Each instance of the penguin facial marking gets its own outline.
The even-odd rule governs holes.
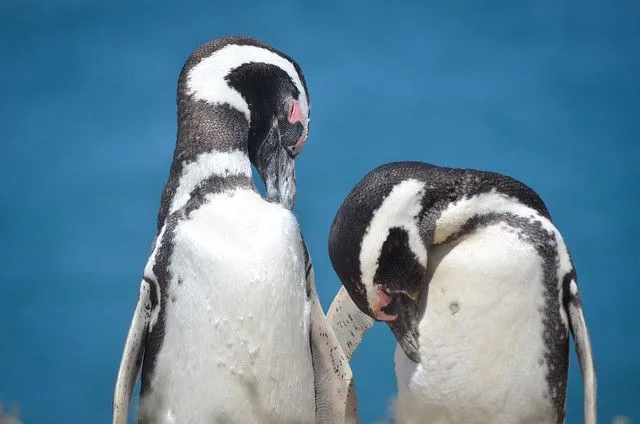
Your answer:
[[[372,307],[376,319],[387,321],[394,321],[398,315],[398,310],[402,307],[401,303],[418,302],[419,296],[426,267],[421,264],[409,245],[409,236],[407,231],[398,227],[389,228],[388,236],[382,246],[378,260],[378,266],[374,278],[374,284],[377,296]],[[402,302],[401,298],[405,298],[406,302]]]
[[[273,65],[285,71],[299,92],[299,104],[301,115],[308,118],[309,108],[305,89],[295,67],[292,62],[272,51],[258,46],[229,44],[217,50],[211,55],[203,59],[188,72],[187,93],[191,95],[197,100],[203,100],[212,104],[221,104],[225,103],[242,112],[245,116],[248,122],[251,122],[251,113],[249,105],[243,94],[229,84],[227,78],[232,71],[245,64],[256,63]]]
[[[362,240],[359,259],[360,259],[361,284],[364,288],[370,312],[377,319],[383,319],[382,308],[390,309],[394,302],[386,298],[401,292],[410,293],[413,298],[417,297],[414,286],[408,291],[406,278],[412,278],[418,276],[417,268],[427,268],[427,251],[420,237],[418,225],[419,215],[422,208],[421,200],[424,194],[424,183],[410,178],[396,185],[375,212]],[[401,268],[409,263],[410,270],[407,274]]]
[[[267,200],[281,203],[286,208],[292,208],[296,196],[294,159],[301,151],[308,136],[309,110],[309,101],[302,74],[297,64],[284,55],[265,46],[232,43],[218,49],[195,64],[187,71],[185,92],[192,100],[214,106],[226,106],[241,112],[249,126],[248,133],[241,137],[250,160],[256,167],[267,188]]]
[[[377,297],[376,302],[372,307],[373,312],[376,319],[383,321],[394,321],[398,315],[393,303],[392,293],[387,289],[379,286],[375,288]]]
[[[304,114],[299,102],[295,100],[291,100],[289,108],[288,121],[290,125],[288,130],[294,134],[284,139],[295,140],[295,144],[290,144],[284,146],[290,153],[294,157],[301,152],[308,134],[308,119]],[[307,125],[304,124],[306,119]]]
[[[368,309],[363,311],[378,320],[387,322],[406,355],[415,362],[419,362],[418,321],[419,309],[418,302],[423,286],[423,280],[427,264],[427,250],[420,235],[419,224],[425,187],[425,183],[412,179],[408,179],[401,182],[394,187],[378,209],[374,211],[370,224],[364,234],[361,244],[359,259],[360,265],[360,284],[364,289],[352,288],[352,292],[364,294],[365,299],[359,299],[355,304],[366,305]]]

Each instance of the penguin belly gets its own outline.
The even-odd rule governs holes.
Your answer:
[[[231,193],[215,195],[207,198],[207,202],[192,212],[175,228],[174,245],[169,267],[169,283],[164,301],[164,337],[156,359],[149,389],[141,401],[141,418],[150,417],[149,422],[174,423],[263,423],[313,422],[315,413],[314,378],[309,338],[309,310],[305,284],[305,258],[298,224],[291,213],[277,204],[264,201],[257,193],[247,190],[237,190]]]
[[[558,421],[549,391],[543,334],[545,294],[543,262],[535,248],[518,234],[518,230],[501,223],[480,228],[452,242],[434,248],[429,259],[430,280],[425,311],[419,326],[421,363],[414,363],[397,347],[395,357],[399,394],[397,405],[397,419],[399,423],[562,423],[562,416]]]

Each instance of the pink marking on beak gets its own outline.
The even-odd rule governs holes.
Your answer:
[[[378,286],[376,289],[376,301],[373,307],[373,312],[376,319],[383,321],[393,321],[397,318],[397,314],[395,315],[389,315],[385,313],[382,309],[390,304],[392,300],[391,297],[387,291]]]
[[[307,129],[305,128],[303,132],[303,133],[294,146],[294,150],[295,154],[299,154],[303,147],[306,142],[307,136]]]
[[[292,124],[302,121],[303,117],[302,109],[301,108],[298,102],[294,100],[292,100],[289,111],[288,121]]]

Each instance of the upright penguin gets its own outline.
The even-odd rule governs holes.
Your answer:
[[[523,183],[497,173],[439,167],[417,162],[402,162],[383,165],[368,173],[351,191],[338,210],[330,232],[329,255],[343,286],[327,314],[348,357],[353,351],[373,319],[387,322],[398,341],[395,358],[399,395],[395,412],[398,423],[562,423],[564,419],[568,364],[569,330],[573,335],[584,383],[584,411],[586,423],[596,422],[596,382],[590,342],[578,291],[576,274],[566,246],[540,197]]]
[[[115,387],[113,423],[126,424],[131,395],[142,363],[142,380],[138,421],[144,423],[300,423],[315,422],[331,423],[357,420],[349,366],[322,311],[316,292],[311,262],[294,215],[290,212],[295,196],[294,159],[304,145],[307,135],[309,110],[308,95],[302,71],[291,58],[261,42],[240,36],[215,39],[196,50],[186,61],[178,81],[178,136],[169,177],[162,195],[158,221],[158,234],[141,283],[139,298],[129,330]],[[261,197],[252,181],[251,164],[255,165],[265,183],[268,201]]]

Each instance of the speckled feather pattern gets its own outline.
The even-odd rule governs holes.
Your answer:
[[[424,192],[418,225],[422,240],[429,252],[419,325],[420,361],[415,364],[398,346],[395,357],[399,392],[397,407],[397,421],[403,423],[508,422],[521,423],[563,423],[568,361],[568,332],[573,331],[585,383],[585,412],[588,422],[595,422],[595,380],[589,340],[580,304],[575,274],[568,251],[543,202],[532,189],[512,178],[489,172],[444,168],[417,162],[385,164],[366,175],[354,188],[340,207],[331,230],[329,248],[333,265],[354,302],[345,302],[343,290],[339,293],[330,309],[329,317],[347,352],[352,352],[361,336],[345,317],[354,316],[353,308],[367,311],[366,291],[360,273],[362,268],[379,266],[374,262],[361,263],[362,258],[379,257],[384,251],[384,244],[369,246],[361,243],[380,207],[394,190],[406,181],[420,181]],[[388,234],[392,235],[397,227],[393,217],[388,223]],[[411,193],[404,201],[412,204],[417,201]],[[365,255],[361,248],[375,249]],[[411,249],[405,254],[420,255]]]
[[[305,312],[307,299],[304,256],[298,227],[292,215],[279,205],[267,203],[251,190],[237,189],[231,192],[209,196],[202,206],[181,218],[174,231],[171,259],[168,263],[168,282],[161,284],[163,308],[162,342],[159,347],[147,389],[141,402],[141,410],[154,412],[150,422],[169,415],[176,417],[176,422],[203,421],[261,422],[266,416],[278,421],[306,422],[313,419],[315,412],[313,367],[309,346],[309,315]],[[144,408],[142,402],[149,402],[154,408]]]
[[[284,96],[293,96],[303,119],[308,119],[308,95],[302,71],[289,57],[256,40],[240,37],[225,37],[206,44],[191,55],[182,71],[178,86],[178,137],[169,177],[162,196],[158,220],[158,234],[144,272],[140,295],[125,347],[114,396],[114,424],[126,424],[129,404],[142,358],[142,383],[138,421],[160,423],[206,422],[227,423],[357,423],[357,408],[349,364],[325,317],[317,297],[311,262],[294,215],[282,205],[265,201],[257,191],[251,177],[251,164]],[[288,191],[296,189],[292,171],[285,185]],[[222,49],[235,52],[220,59],[214,55]]]

